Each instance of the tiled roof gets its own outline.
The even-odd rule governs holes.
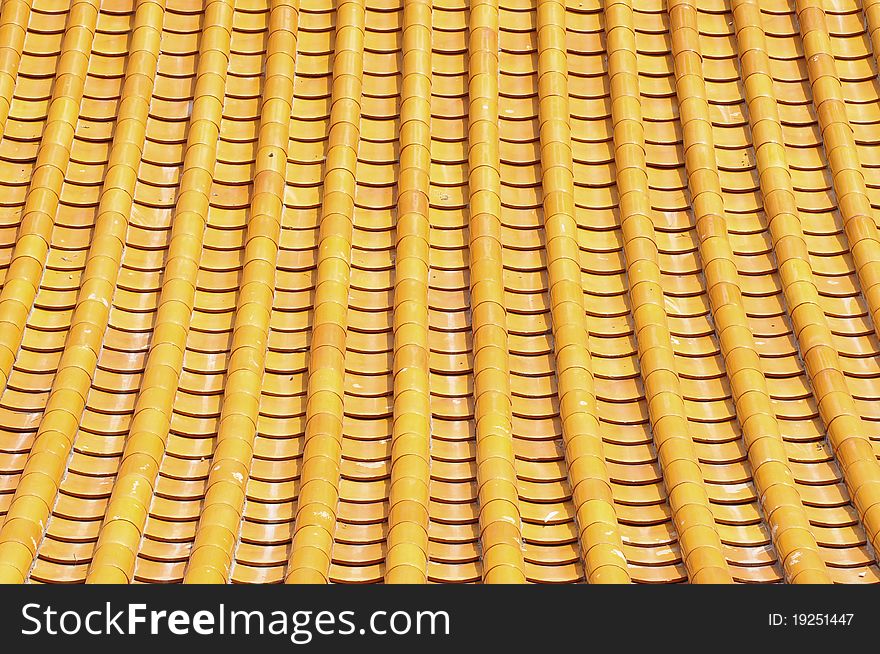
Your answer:
[[[0,582],[50,582],[454,582],[877,582],[880,533],[880,252],[876,222],[880,205],[880,0],[499,0],[362,0],[2,0],[0,30]]]

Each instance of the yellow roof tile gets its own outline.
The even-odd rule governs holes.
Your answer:
[[[880,580],[876,551],[880,544],[880,239],[877,228],[880,97],[880,0],[667,0],[70,0],[4,0],[0,9],[0,574],[1,582],[679,582],[867,582]]]

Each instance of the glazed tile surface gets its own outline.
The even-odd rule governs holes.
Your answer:
[[[2,0],[0,27],[0,582],[208,582],[867,583],[880,581],[880,236],[880,0]]]

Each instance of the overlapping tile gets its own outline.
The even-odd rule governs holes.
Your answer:
[[[0,580],[15,582],[536,582],[872,582],[880,580],[880,411],[880,244],[877,234],[880,12],[875,0],[435,0],[5,0],[0,9],[0,488]]]

